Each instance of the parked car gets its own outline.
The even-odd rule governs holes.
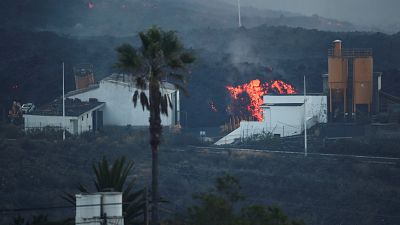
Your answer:
[[[22,105],[21,109],[22,113],[27,113],[31,112],[35,109],[35,105],[32,103],[26,103]]]

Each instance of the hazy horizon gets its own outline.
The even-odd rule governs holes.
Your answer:
[[[314,14],[329,18],[347,21],[355,24],[367,26],[390,25],[400,25],[400,17],[397,12],[400,8],[400,1],[396,0],[383,0],[379,1],[373,0],[338,0],[334,1],[328,0],[241,0],[242,5],[250,5],[259,8],[261,8],[293,12],[294,13],[298,13],[310,16]],[[237,4],[237,0],[221,0],[233,4]]]

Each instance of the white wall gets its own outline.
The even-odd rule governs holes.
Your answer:
[[[312,118],[315,120],[315,123],[327,123],[328,119],[327,114],[327,97],[325,96],[306,96],[306,111],[307,119]]]
[[[274,104],[297,103],[301,104],[304,103],[304,96],[296,95],[283,95],[275,96],[265,95],[263,98],[264,104],[270,104],[270,106],[264,107],[263,111],[266,124],[269,131],[274,134],[278,134],[281,136],[289,136],[301,134],[304,129],[304,105],[298,106],[288,106],[272,105]],[[306,96],[306,109],[307,129],[318,123],[327,123],[327,96]]]
[[[92,130],[93,128],[92,111],[91,111],[83,114],[78,117],[78,132],[79,134],[84,132]]]
[[[327,97],[325,96],[313,95],[309,96],[306,96],[306,114],[307,118],[315,117],[317,119],[318,123],[327,123]],[[264,95],[263,98],[263,103],[266,104],[291,103],[304,103],[304,96],[300,95]]]
[[[103,113],[104,125],[113,125],[124,126],[128,125],[137,126],[149,126],[149,113],[147,110],[143,111],[139,99],[135,109],[132,99],[134,93],[136,89],[130,85],[122,82],[113,82],[106,80],[102,80],[99,84],[99,88],[90,90],[86,92],[68,96],[70,98],[78,98],[83,101],[87,101],[91,98],[96,98],[101,102],[105,102]],[[161,115],[162,125],[169,126],[172,124],[172,117],[173,110],[168,108],[168,116]],[[145,91],[145,92],[148,97],[148,91]],[[171,94],[172,90],[167,93]]]
[[[32,129],[41,129],[45,127],[52,127],[61,128],[63,125],[63,116],[47,116],[35,115],[23,114],[25,131]],[[72,134],[80,134],[83,132],[89,131],[93,129],[92,111],[85,113],[78,117],[65,117],[65,127],[68,132]],[[77,121],[77,129],[78,130],[74,131],[73,121]]]
[[[233,131],[215,143],[217,145],[232,144],[235,140],[248,138],[254,135],[261,134],[264,132],[268,132],[283,137],[287,136],[300,135],[304,130],[304,96],[296,95],[280,95],[276,96],[268,95],[263,96],[263,101],[266,106],[263,106],[263,112],[264,120],[259,122],[257,121],[242,121],[239,128]],[[306,96],[306,108],[307,128],[310,128],[318,123],[327,123],[327,96]],[[296,103],[301,105],[272,105],[275,104],[286,104],[288,103]]]
[[[241,121],[240,124],[239,128],[236,129],[227,135],[216,142],[215,145],[221,145],[232,144],[235,140],[239,139],[241,140],[252,137],[253,136],[259,134],[263,134],[264,132],[268,132],[267,130],[264,122],[254,121]]]
[[[269,106],[268,108],[264,108],[264,122],[268,131],[273,134],[277,134],[282,137],[287,136],[300,135],[303,129],[304,114],[304,110],[303,106]]]
[[[41,129],[45,127],[54,127],[61,128],[63,125],[63,120],[62,116],[49,116],[33,115],[25,114],[23,115],[24,119],[24,123],[25,131],[27,131],[30,129]],[[73,128],[70,122],[70,120],[77,120],[77,118],[75,117],[65,117],[65,123],[66,129],[68,132],[73,133]]]

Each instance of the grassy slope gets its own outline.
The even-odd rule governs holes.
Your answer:
[[[400,221],[398,204],[400,200],[400,168],[398,163],[390,164],[382,164],[360,160],[311,156],[306,159],[301,156],[264,153],[240,153],[225,151],[218,153],[207,150],[173,146],[171,140],[177,139],[168,139],[161,152],[160,177],[162,195],[172,202],[163,207],[173,211],[182,211],[192,202],[191,195],[196,192],[205,190],[211,187],[215,177],[227,172],[240,178],[249,203],[277,204],[294,217],[304,218],[309,224],[376,224],[383,221],[387,224],[396,224]],[[64,144],[52,141],[34,140],[23,138],[16,141],[0,141],[0,205],[5,208],[42,206],[47,205],[62,205],[66,204],[59,197],[63,191],[71,191],[76,183],[81,182],[90,184],[92,178],[91,165],[104,155],[111,159],[124,155],[136,161],[136,167],[133,176],[138,179],[138,188],[150,182],[150,152],[147,146],[146,133],[131,135],[113,131],[113,135],[98,137],[96,141],[89,142],[81,140],[68,141]],[[50,213],[52,217],[59,216],[60,211]],[[73,216],[73,211],[67,211],[64,215]],[[178,140],[186,139],[179,136]],[[6,215],[3,220],[11,215]]]

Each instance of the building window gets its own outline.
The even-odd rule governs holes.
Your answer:
[[[87,113],[87,119],[88,117],[89,113],[88,115]]]
[[[84,117],[82,116],[81,120],[83,121]]]

